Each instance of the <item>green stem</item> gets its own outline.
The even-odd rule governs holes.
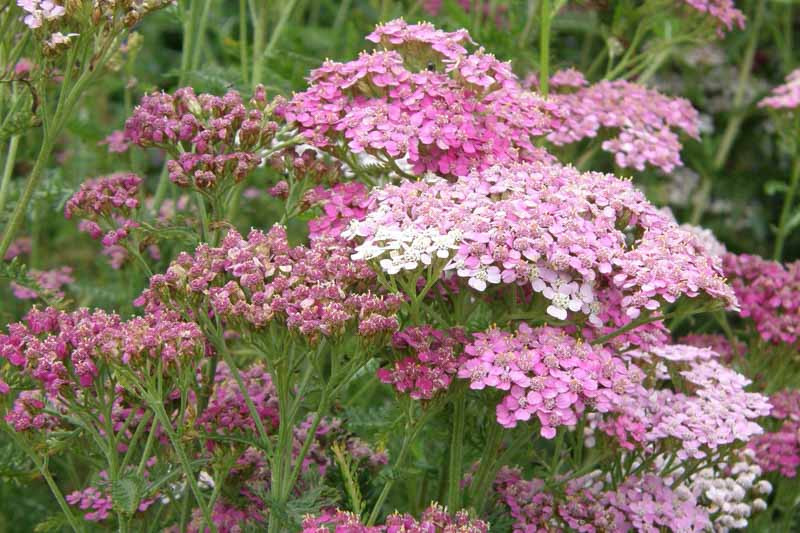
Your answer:
[[[549,87],[549,62],[550,32],[552,19],[550,9],[550,0],[541,0],[541,19],[540,42],[540,60],[539,71],[540,85],[539,90],[544,97],[548,97]]]
[[[0,216],[1,218],[4,211],[11,178],[16,159],[16,155],[20,139],[20,135],[15,135],[11,137],[5,162],[2,178],[0,182]]]
[[[734,114],[728,122],[724,131],[712,165],[713,173],[719,172],[727,162],[730,151],[743,123],[746,113],[741,109],[746,93],[746,86],[750,79],[752,72],[752,68],[765,9],[766,0],[758,0],[754,21],[750,28],[750,36],[740,67],[732,105]],[[708,182],[701,185],[703,189],[695,206],[691,218],[691,223],[698,224],[701,220],[703,215],[708,206],[712,185],[709,177]]]
[[[252,79],[251,86],[253,90],[261,83],[263,66],[263,53],[266,30],[267,20],[268,3],[264,1],[260,8],[256,8],[256,0],[250,0],[251,16],[254,20],[252,65]]]
[[[789,232],[787,226],[800,180],[800,153],[796,154],[792,169],[789,187],[784,198],[779,224],[777,229],[775,246],[773,255],[773,259],[777,261],[781,261],[786,237],[787,237]]]
[[[150,401],[151,407],[173,446],[174,451],[178,455],[179,461],[186,477],[190,488],[200,508],[207,526],[212,532],[216,532],[217,529],[212,519],[210,510],[202,496],[195,476],[182,444],[179,439],[174,430],[163,406],[159,401]]]
[[[395,482],[397,473],[393,472],[392,476],[385,484],[376,501],[367,521],[367,526],[372,526],[377,519],[381,509],[391,490]],[[416,431],[411,431],[411,428],[407,425],[400,451],[393,467],[393,471],[397,469],[403,464],[411,443],[416,435]]]
[[[54,143],[53,139],[48,136],[43,140],[35,163],[22,194],[16,205],[10,221],[6,226],[0,245],[0,258],[4,257],[8,249],[26,214],[27,207],[38,185],[52,150]]]
[[[239,32],[240,54],[240,60],[242,80],[243,83],[247,83],[249,76],[247,32],[247,0],[239,0]]]
[[[485,495],[489,484],[491,484],[497,461],[497,454],[502,444],[504,435],[502,426],[494,421],[493,419],[489,419],[490,426],[489,433],[485,447],[479,463],[478,469],[473,479],[473,483],[470,489],[470,502],[480,517],[486,502]]]
[[[466,395],[462,392],[453,402],[454,411],[451,432],[450,455],[448,474],[447,505],[451,513],[454,513],[461,508],[461,490],[460,483],[462,478],[463,456],[466,409]]]

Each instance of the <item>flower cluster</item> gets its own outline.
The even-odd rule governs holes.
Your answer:
[[[331,531],[343,533],[392,533],[396,532],[419,533],[488,533],[490,524],[472,517],[464,510],[451,514],[443,506],[433,503],[424,510],[419,520],[407,514],[395,513],[387,517],[384,525],[374,526],[365,526],[356,514],[339,510],[325,511],[318,516],[307,516],[304,520],[302,526],[302,533],[330,533]]]
[[[735,306],[734,294],[722,278],[720,260],[706,255],[703,246],[690,234],[682,230],[648,202],[630,183],[610,175],[580,172],[571,167],[540,163],[492,167],[482,171],[475,171],[453,183],[437,178],[382,187],[371,194],[375,205],[363,221],[353,223],[344,236],[360,239],[354,258],[375,261],[388,274],[425,268],[438,260],[477,290],[484,290],[488,284],[507,283],[528,284],[548,300],[547,313],[558,319],[567,319],[568,311],[584,313],[599,326],[597,288],[609,287],[623,292],[619,304],[629,318],[637,318],[642,311],[655,311],[665,302],[673,302],[682,295],[694,297],[704,293]]]
[[[361,54],[358,59],[347,63],[327,62],[311,73],[309,89],[297,94],[279,112],[290,122],[297,125],[311,144],[334,153],[345,148],[356,154],[368,153],[385,160],[407,158],[417,175],[429,171],[456,176],[464,175],[472,168],[500,162],[547,160],[553,159],[534,144],[533,139],[551,130],[559,117],[559,107],[523,89],[508,64],[501,62],[481,49],[471,54],[464,47],[472,41],[466,31],[445,32],[425,23],[412,25],[398,19],[379,26],[367,38],[385,49]]]
[[[773,406],[770,417],[781,422],[777,430],[765,433],[756,437],[747,444],[755,453],[755,460],[765,472],[777,472],[786,477],[795,477],[800,466],[800,391],[794,390],[786,390],[772,395],[770,399]]]
[[[150,287],[137,302],[155,310],[164,304],[180,307],[188,303],[206,302],[210,310],[233,325],[250,329],[263,327],[275,320],[284,322],[287,327],[313,340],[323,336],[336,336],[344,332],[348,325],[356,322],[359,335],[367,337],[393,332],[399,326],[394,314],[402,302],[402,297],[396,294],[381,295],[372,292],[375,276],[366,263],[351,261],[352,249],[340,241],[327,238],[317,238],[309,247],[289,245],[285,228],[275,225],[267,234],[253,229],[246,239],[232,229],[217,248],[202,243],[193,254],[182,253],[163,274],[154,275],[150,281]]]
[[[45,296],[59,299],[64,297],[63,287],[75,281],[72,275],[73,271],[71,267],[66,266],[55,269],[43,271],[33,269],[27,272],[28,275],[35,284],[35,288],[24,285],[13,281],[10,286],[15,297],[21,300],[30,300]]]
[[[519,533],[546,531],[658,531],[662,529],[677,531],[702,531],[711,526],[708,514],[689,491],[672,489],[661,477],[652,473],[628,477],[613,489],[609,480],[599,477],[599,471],[567,482],[563,496],[546,490],[544,481],[539,479],[524,480],[518,470],[505,468],[500,471],[495,481],[495,488],[500,500],[509,510],[511,516],[514,520],[513,531]]]
[[[197,422],[210,434],[225,434],[239,431],[254,432],[256,427],[245,400],[244,395],[226,363],[220,362],[216,368],[214,388],[206,408],[200,415]],[[279,426],[279,416],[277,394],[270,375],[262,364],[256,364],[240,373],[243,384],[262,422],[269,431]]]
[[[750,319],[761,336],[767,342],[795,344],[800,336],[800,262],[795,262],[787,265],[763,259],[757,256],[744,254],[726,254],[723,259],[725,273],[730,279],[741,307],[741,316]]]
[[[766,510],[767,504],[764,499],[772,490],[771,484],[765,480],[759,480],[763,470],[753,460],[754,453],[750,450],[744,450],[733,464],[721,462],[711,467],[705,468],[690,477],[688,487],[699,499],[712,517],[717,530],[743,529],[747,527],[749,517],[756,512]]]
[[[697,334],[693,333],[680,338],[679,344],[694,346],[700,348],[707,348],[716,353],[722,361],[729,362],[736,356],[743,356],[746,351],[746,347],[744,343],[735,339],[729,339],[720,334]],[[732,340],[734,344],[730,344]]]
[[[699,116],[688,100],[664,96],[656,91],[628,81],[602,81],[596,84],[552,96],[564,113],[564,120],[555,130],[547,135],[548,140],[558,145],[563,145],[584,139],[597,137],[601,128],[618,130],[617,135],[602,142],[603,149],[614,154],[616,163],[622,167],[631,167],[641,171],[649,164],[668,172],[682,165],[680,157],[681,144],[675,130],[679,130],[695,138],[699,135]],[[555,87],[582,87],[586,81],[577,75],[567,72],[554,75]]]
[[[393,348],[399,352],[407,351],[412,354],[391,363],[389,367],[379,369],[376,374],[382,382],[393,385],[397,391],[404,393],[417,400],[429,400],[437,393],[448,388],[458,369],[459,361],[455,352],[468,340],[462,329],[438,330],[426,325],[424,326],[407,328],[393,335]]]
[[[361,182],[346,182],[336,184],[330,188],[319,186],[306,193],[303,202],[313,205],[319,205],[322,211],[321,215],[309,221],[309,238],[314,239],[321,236],[339,237],[352,220],[362,220],[367,213],[368,201],[367,189]]]
[[[793,110],[800,107],[800,69],[796,69],[786,76],[785,83],[774,88],[769,96],[761,100],[758,105],[763,108],[764,107],[779,110],[783,109],[788,110]]]
[[[167,150],[173,158],[168,161],[169,177],[175,183],[184,187],[190,186],[203,190],[228,186],[241,181],[263,162],[266,149],[273,143],[279,127],[271,118],[272,105],[267,102],[263,87],[259,87],[247,105],[236,91],[230,91],[222,97],[209,94],[196,95],[191,87],[176,90],[174,94],[154,93],[144,96],[125,125],[125,140],[140,147],[158,147]]]
[[[735,371],[718,363],[716,354],[707,348],[697,348],[692,346],[672,345],[644,352],[632,352],[628,355],[640,365],[651,368],[650,377],[657,382],[670,380],[679,375],[682,393],[668,388],[646,388],[640,385],[622,399],[622,406],[599,424],[602,430],[618,439],[623,447],[633,449],[637,443],[649,448],[666,439],[679,443],[678,457],[702,459],[724,446],[737,442],[745,442],[764,431],[755,421],[770,413],[771,406],[764,395],[744,390],[752,382]]]
[[[15,400],[15,407],[6,416],[6,421],[19,431],[31,428],[31,409],[42,409],[45,404],[60,406],[63,399],[92,402],[91,396],[82,397],[82,391],[93,386],[101,373],[101,369],[109,365],[123,365],[141,373],[152,367],[148,362],[159,361],[163,372],[169,367],[192,365],[205,351],[205,340],[195,324],[182,321],[170,313],[156,313],[145,318],[136,317],[124,322],[116,315],[84,309],[72,312],[59,311],[52,308],[41,310],[34,308],[26,316],[24,322],[10,324],[7,334],[0,335],[0,357],[10,363],[9,375],[26,378],[34,383]]]
[[[102,239],[103,246],[107,249],[113,247],[128,236],[130,231],[138,227],[138,223],[133,219],[132,214],[139,206],[139,198],[142,179],[134,174],[115,174],[110,176],[102,177],[85,181],[66,203],[64,214],[66,219],[80,218],[79,229],[88,233],[94,239]]]
[[[554,437],[558,426],[575,426],[578,418],[588,405],[601,412],[609,411],[621,402],[621,396],[631,390],[638,375],[630,372],[623,362],[605,349],[593,346],[577,340],[558,329],[547,327],[533,329],[523,323],[514,335],[497,329],[475,334],[473,342],[464,347],[465,360],[458,369],[458,377],[469,380],[471,389],[493,388],[506,392],[505,398],[496,407],[497,422],[508,428],[515,427],[518,422],[538,418],[542,436],[549,439]]]
[[[718,25],[717,32],[721,37],[724,34],[723,25],[729,32],[735,25],[744,30],[746,17],[740,10],[736,8],[733,0],[684,0],[690,7],[713,18]]]

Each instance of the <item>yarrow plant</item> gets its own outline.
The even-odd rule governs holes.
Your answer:
[[[707,102],[656,79],[660,67],[682,74],[701,52],[674,54],[745,25],[745,12],[728,0],[571,6],[563,2],[530,3],[519,29],[515,9],[503,2],[425,2],[413,7],[449,22],[439,25],[391,17],[404,7],[386,2],[362,52],[334,50],[331,60],[312,61],[322,42],[295,31],[300,52],[284,50],[284,33],[301,19],[313,30],[335,7],[326,36],[343,41],[373,9],[353,3],[242,3],[239,20],[215,24],[222,11],[214,2],[20,0],[0,9],[0,27],[14,37],[0,43],[0,114],[0,140],[9,146],[0,177],[0,219],[11,213],[0,243],[11,303],[0,308],[0,523],[6,506],[8,473],[31,484],[31,500],[49,513],[34,529],[202,532],[418,533],[580,531],[722,531],[794,527],[800,447],[798,262],[782,264],[783,247],[791,251],[796,181],[770,186],[787,197],[775,234],[774,261],[746,253],[723,232],[699,225],[722,212],[711,207],[726,160],[746,114],[771,113],[771,127],[782,128],[794,107],[795,73],[760,101],[746,102],[743,80],[727,117],[707,117]],[[86,88],[108,71],[119,73],[114,95],[127,116],[107,115],[79,104]],[[180,40],[165,38],[164,54],[137,55],[153,34],[143,16],[164,7],[153,28],[181,20]],[[573,24],[552,24],[563,10],[580,23],[582,50],[551,67],[551,42],[573,46]],[[751,77],[766,7],[757,0],[740,79]],[[63,131],[91,130],[92,159],[77,155]],[[169,67],[172,42],[180,42],[180,69]],[[138,85],[150,61],[164,72]],[[682,175],[698,190],[672,194]],[[38,142],[39,155],[28,166],[29,142]],[[44,206],[55,206],[64,217],[42,217]],[[720,139],[712,131],[721,118],[729,124]],[[43,241],[60,251],[43,255]],[[48,169],[52,154],[63,169]]]

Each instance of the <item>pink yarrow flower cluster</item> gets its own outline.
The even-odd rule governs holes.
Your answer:
[[[206,408],[198,418],[198,422],[208,433],[225,434],[240,431],[254,433],[256,426],[242,392],[226,363],[220,362],[216,368],[214,388]],[[267,431],[278,427],[279,421],[278,397],[270,375],[262,364],[255,364],[248,369],[240,372],[240,376],[247,392]]]
[[[495,480],[494,489],[514,520],[512,532],[524,533],[579,531],[584,532],[607,531],[659,531],[663,529],[686,532],[701,532],[711,527],[708,513],[689,491],[672,489],[663,478],[651,473],[625,478],[616,488],[596,473],[574,479],[566,483],[563,493],[551,492],[546,489],[544,481],[539,479],[525,480],[518,469],[503,468]]]
[[[638,445],[651,449],[665,439],[679,442],[678,458],[702,459],[724,446],[738,442],[745,442],[764,431],[756,421],[770,412],[771,406],[764,395],[745,391],[751,380],[718,362],[718,355],[707,348],[677,345],[669,345],[646,352],[630,352],[629,357],[645,368],[649,367],[651,378],[659,382],[671,381],[674,376],[679,376],[685,392],[677,392],[669,388],[646,388],[640,385],[624,397],[621,405],[601,422],[600,428],[608,434],[616,437],[623,447],[632,449]]]
[[[796,477],[800,462],[800,390],[783,390],[771,396],[770,401],[773,407],[769,417],[776,420],[780,423],[776,430],[754,437],[747,446],[755,452],[755,460],[765,472],[779,472],[782,476],[792,478]]]
[[[731,283],[741,306],[741,316],[750,320],[762,338],[766,341],[776,343],[796,344],[800,338],[800,261],[784,265],[777,262],[763,259],[757,256],[744,254],[726,254],[723,259],[725,274],[731,279]]]
[[[140,225],[133,218],[133,213],[139,206],[140,187],[142,180],[138,175],[121,173],[109,176],[86,180],[67,202],[64,213],[66,219],[80,218],[79,229],[88,233],[93,239],[101,239],[105,248],[113,247],[128,236],[129,232]]]
[[[205,190],[232,185],[241,181],[263,161],[262,151],[273,142],[279,126],[270,118],[272,111],[262,87],[257,88],[253,98],[247,105],[235,90],[221,97],[209,94],[196,95],[191,87],[177,89],[174,95],[155,93],[145,96],[125,124],[125,140],[140,147],[161,147],[173,157],[168,162],[169,177],[176,184]]]
[[[556,319],[566,319],[569,313],[583,312],[597,326],[601,325],[597,292],[609,287],[622,293],[619,303],[629,319],[659,309],[663,302],[672,303],[682,296],[695,297],[704,294],[735,306],[735,296],[722,277],[720,259],[706,255],[700,243],[654,207],[628,182],[601,173],[582,173],[571,167],[537,163],[495,167],[473,172],[453,183],[437,178],[386,186],[372,191],[373,205],[365,219],[352,224],[343,236],[357,240],[355,259],[370,261],[389,275],[429,268],[432,264],[445,263],[444,269],[466,279],[471,287],[481,292],[492,284],[506,283],[527,284],[547,300],[547,313]],[[639,235],[631,244],[629,240],[633,234]]]
[[[313,205],[319,205],[322,211],[321,215],[309,221],[309,238],[314,239],[321,236],[334,237],[339,237],[342,233],[353,220],[361,220],[366,216],[368,205],[368,192],[366,186],[359,182],[346,182],[336,184],[329,188],[319,186],[306,193],[303,202]]]
[[[507,428],[513,428],[520,422],[537,418],[541,425],[541,435],[549,439],[554,437],[558,426],[574,427],[587,405],[601,412],[607,412],[619,404],[622,396],[632,389],[639,375],[630,372],[624,363],[605,349],[584,343],[555,328],[545,327],[534,329],[523,323],[514,334],[497,329],[475,334],[473,342],[464,347],[465,360],[458,369],[458,378],[469,380],[471,389],[481,390],[488,387],[503,391],[506,395],[496,408],[497,422]]]
[[[759,102],[759,107],[780,110],[795,110],[800,107],[800,69],[796,69],[786,76],[784,84],[776,87],[771,91],[770,95]]]
[[[733,0],[684,0],[690,7],[713,18],[718,25],[717,32],[719,36],[724,35],[723,25],[727,31],[731,31],[735,25],[744,30],[746,21],[746,17],[740,10],[736,8]]]
[[[559,120],[559,108],[535,94],[524,90],[509,66],[481,49],[470,55],[464,45],[472,42],[466,30],[443,32],[426,23],[412,25],[398,19],[379,26],[367,38],[385,49],[361,54],[357,60],[346,63],[326,62],[311,74],[309,88],[293,97],[279,112],[306,135],[309,143],[335,154],[346,148],[356,154],[367,153],[382,159],[407,159],[416,174],[430,171],[457,176],[466,174],[473,167],[483,167],[498,162],[552,160],[550,156],[534,145],[534,138],[549,132]]]
[[[31,29],[37,29],[42,27],[45,23],[58,20],[64,16],[66,12],[64,7],[58,3],[52,0],[17,0],[16,4],[26,12],[23,22]]]
[[[622,167],[630,167],[642,171],[647,163],[670,173],[675,167],[682,166],[680,155],[681,145],[677,131],[681,131],[694,138],[699,137],[699,115],[688,100],[681,98],[671,98],[635,83],[624,81],[603,81],[584,88],[585,81],[575,73],[564,72],[554,75],[555,87],[580,88],[576,91],[557,93],[551,96],[565,115],[562,124],[547,135],[547,139],[557,145],[564,145],[588,138],[594,138],[601,134],[601,129],[609,129],[618,132],[602,142],[602,148],[615,156],[616,163]]]
[[[234,327],[248,330],[264,327],[273,321],[278,321],[312,340],[340,335],[352,324],[360,336],[371,337],[393,332],[399,327],[395,314],[403,300],[399,294],[378,294],[372,291],[376,287],[374,273],[365,262],[351,261],[352,250],[344,241],[317,237],[309,247],[289,245],[285,228],[276,225],[267,234],[253,229],[246,239],[232,229],[217,248],[202,243],[193,254],[183,253],[170,265],[165,274],[154,275],[150,281],[150,288],[136,301],[148,309],[158,309],[164,305],[180,307],[189,303],[207,302],[213,312]]]
[[[455,353],[468,340],[462,329],[437,330],[430,326],[424,326],[407,328],[393,335],[393,349],[399,352],[409,351],[411,355],[406,356],[377,371],[378,378],[384,383],[393,385],[398,392],[404,393],[417,400],[430,400],[439,392],[447,389],[458,369],[459,360]]]
[[[394,513],[387,517],[384,525],[372,526],[365,526],[358,516],[349,512],[338,510],[325,511],[318,516],[307,516],[302,523],[302,533],[400,533],[488,533],[490,524],[476,518],[471,518],[467,511],[462,510],[452,514],[445,508],[433,502],[422,514],[419,520],[407,514]]]
[[[22,300],[32,300],[44,296],[50,297],[58,299],[64,297],[64,293],[62,289],[76,280],[72,275],[73,271],[71,267],[66,266],[55,269],[43,271],[33,269],[27,272],[28,276],[36,283],[37,287],[31,287],[15,282],[9,283],[15,298]]]
[[[21,374],[37,383],[27,396],[22,393],[15,401],[15,409],[6,414],[6,421],[19,431],[31,428],[28,412],[30,407],[41,409],[45,403],[58,406],[61,398],[76,399],[84,389],[92,387],[101,374],[101,369],[111,364],[128,366],[136,371],[150,367],[149,362],[160,360],[164,373],[177,366],[193,365],[205,352],[205,339],[195,324],[182,321],[172,314],[163,312],[123,321],[116,315],[84,309],[68,313],[50,308],[39,310],[34,308],[26,316],[24,322],[9,325],[7,334],[0,334],[0,357],[8,362],[7,375]],[[10,392],[7,386],[0,389],[5,395]]]

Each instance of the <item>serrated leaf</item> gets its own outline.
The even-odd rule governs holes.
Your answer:
[[[143,483],[140,478],[131,475],[118,480],[112,484],[111,492],[113,505],[115,509],[119,510],[128,515],[133,514],[138,507]]]

